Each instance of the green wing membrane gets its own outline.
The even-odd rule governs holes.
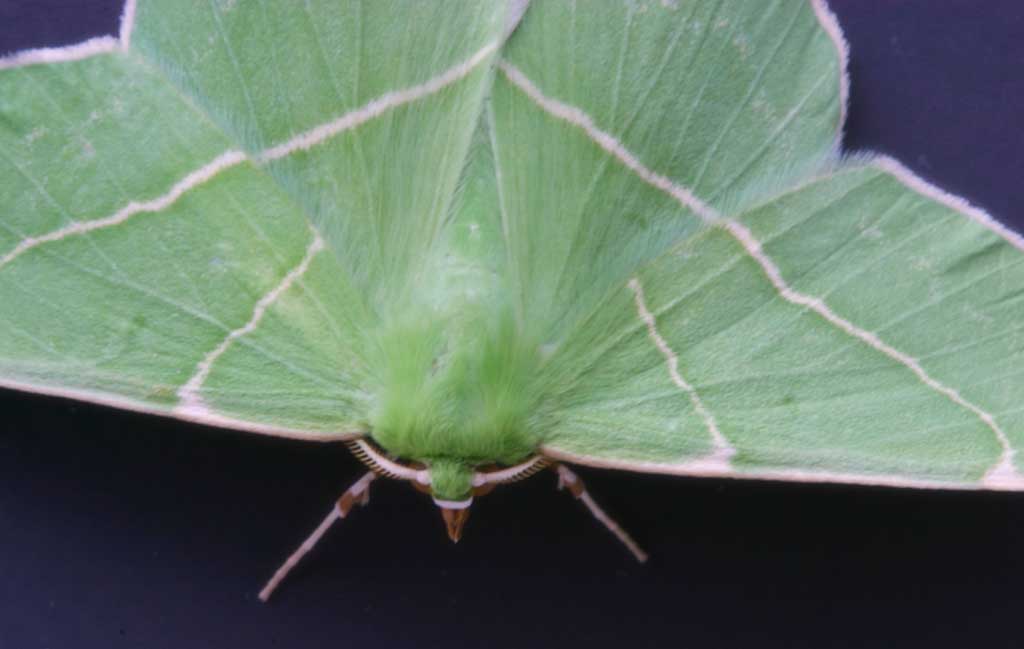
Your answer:
[[[131,45],[168,77],[236,142],[256,159],[310,216],[374,309],[388,309],[416,290],[417,269],[429,261],[458,181],[490,78],[490,62],[500,40],[504,14],[501,2],[318,1],[303,4],[268,2],[209,3],[141,2]]]
[[[247,430],[312,439],[335,439],[370,433],[385,378],[380,359],[419,373],[399,402],[431,382],[438,336],[403,339],[429,313],[440,313],[450,340],[487,338],[479,323],[490,323],[525,355],[531,383],[504,386],[530,393],[529,437],[550,457],[636,471],[955,488],[1024,489],[1016,451],[1024,442],[1024,325],[1024,239],[885,158],[839,159],[837,148],[846,106],[846,48],[833,17],[820,0],[584,3],[534,0],[511,31],[522,2],[179,3],[129,1],[121,37],[0,60],[0,385],[81,398]]]
[[[181,390],[207,355],[251,321],[259,299],[275,290],[306,256],[315,238],[301,209],[262,172],[244,159],[218,129],[147,66],[119,53],[71,63],[20,68],[0,75],[5,122],[0,135],[4,181],[0,185],[4,258],[0,279],[3,308],[0,314],[0,373],[5,383],[42,391],[91,397],[132,408],[175,413],[182,400]],[[322,360],[339,354],[357,369],[351,322],[336,321],[332,313],[347,313],[330,302],[345,299],[346,274],[329,255],[315,255],[308,272],[288,285],[262,319],[263,327],[237,339],[220,358],[201,387],[209,409],[181,409],[180,415],[202,419],[214,412],[251,422],[253,427],[294,430],[296,434],[336,429],[338,414],[352,410],[356,386]],[[283,336],[264,336],[268,327],[285,332]],[[173,201],[176,186],[188,189]]]
[[[534,2],[506,47],[493,92],[494,133],[508,242],[526,322],[550,321],[551,336],[565,333],[613,284],[624,282],[639,263],[656,256],[700,225],[700,218],[665,191],[639,180],[636,170],[609,155],[608,146],[620,146],[652,169],[673,170],[675,180],[706,201],[734,202],[743,192],[750,199],[765,181],[817,166],[833,149],[842,108],[838,92],[842,73],[834,45],[805,2],[760,2],[756,11],[741,2],[607,3],[597,12],[573,2]]]

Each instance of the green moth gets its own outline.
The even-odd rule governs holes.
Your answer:
[[[597,506],[567,463],[658,473],[965,489],[1024,488],[1016,451],[1024,442],[1022,303],[1024,238],[885,157],[839,155],[848,91],[845,41],[825,2],[522,2],[181,3],[128,0],[119,36],[0,58],[0,386],[65,396],[261,434],[347,443],[368,468],[260,594],[264,599],[331,524],[365,501],[376,476],[406,480],[437,502],[452,540],[459,539],[474,497],[547,468],[643,561],[643,551]]]

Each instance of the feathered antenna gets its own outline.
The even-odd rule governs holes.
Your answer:
[[[391,459],[386,456],[365,439],[360,438],[345,442],[349,449],[357,459],[378,475],[394,479],[408,480],[425,485],[430,483],[429,471],[408,466]]]
[[[521,463],[508,468],[489,471],[478,471],[474,473],[473,486],[478,487],[490,484],[510,483],[527,478],[542,470],[550,464],[550,460],[541,455],[536,455]]]

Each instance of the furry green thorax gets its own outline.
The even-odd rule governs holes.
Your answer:
[[[524,341],[507,311],[478,309],[471,317],[444,317],[437,313],[407,319],[389,328],[379,341],[378,349],[382,355],[376,404],[369,423],[373,438],[388,452],[402,458],[424,462],[431,468],[433,495],[443,499],[462,499],[469,495],[472,466],[494,463],[514,464],[534,452],[539,440],[531,425],[539,401],[534,384],[539,357],[537,347]]]

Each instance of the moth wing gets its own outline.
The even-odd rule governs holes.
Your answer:
[[[1020,488],[1013,452],[1024,436],[1024,421],[1015,396],[1021,394],[1019,320],[1023,242],[982,213],[928,186],[888,159],[862,160],[828,172],[845,105],[845,47],[834,20],[821,2],[762,5],[694,3],[623,7],[621,16],[585,14],[556,3],[533,6],[505,51],[492,108],[503,209],[519,283],[524,323],[537,328],[547,354],[550,432],[542,447],[550,456],[596,465],[651,472],[965,488]]]
[[[685,241],[637,271],[627,284],[612,292],[585,328],[592,340],[560,363],[573,364],[580,378],[566,398],[560,426],[545,444],[547,454],[583,463],[669,473],[931,487],[1017,489],[1024,487],[1014,455],[1024,440],[1024,410],[1020,409],[1022,344],[1020,318],[1024,279],[1024,241],[989,222],[983,214],[921,182],[889,159],[852,165],[751,208],[743,215]]]
[[[0,60],[0,202],[4,207],[0,239],[0,386],[72,397],[270,434],[325,439],[352,436],[365,428],[369,374],[365,351],[377,310],[406,285],[427,234],[438,227],[476,120],[461,121],[477,109],[501,28],[502,7],[483,3],[461,9],[453,5],[354,3],[341,12],[334,3],[186,3],[128,2],[120,40],[103,38],[68,48],[22,53]]]

